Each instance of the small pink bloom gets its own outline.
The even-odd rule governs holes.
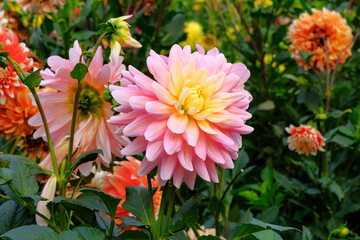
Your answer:
[[[74,152],[76,149],[76,155],[95,149],[100,149],[104,152],[98,159],[97,164],[103,163],[107,167],[111,160],[111,153],[121,157],[122,155],[120,151],[122,145],[126,145],[129,141],[128,138],[114,134],[116,126],[108,124],[107,121],[113,114],[110,104],[103,99],[102,94],[108,82],[113,83],[118,81],[122,81],[121,72],[125,67],[122,63],[123,58],[119,57],[116,61],[103,65],[102,49],[99,47],[88,69],[89,70],[84,79],[79,97],[78,114],[75,131],[74,144]],[[42,80],[41,85],[55,89],[58,92],[39,92],[38,95],[43,106],[46,106],[45,113],[49,126],[50,133],[55,146],[55,153],[59,165],[68,153],[68,137],[70,130],[73,108],[73,99],[77,84],[77,80],[71,78],[70,73],[78,62],[82,52],[77,40],[69,52],[69,60],[56,56],[51,56],[47,62],[50,68],[41,72]],[[40,115],[41,114],[37,114],[28,121],[31,126],[41,126],[34,134],[34,138],[42,137],[46,141],[46,136]],[[45,169],[52,170],[52,164],[49,154],[39,165]],[[84,175],[90,174],[92,163],[90,162],[80,166],[80,169]]]
[[[321,134],[321,133],[311,126],[307,125],[301,125],[298,127],[291,125],[285,129],[291,136],[288,137],[289,149],[291,150],[295,150],[297,153],[302,154],[309,154],[316,155],[318,149],[320,151],[325,151],[322,147],[325,145],[324,140],[325,140]]]
[[[134,31],[139,34],[142,34],[142,30],[139,28],[134,28]]]
[[[247,134],[253,131],[252,127],[245,125],[245,121],[251,118],[251,114],[246,111],[252,98],[249,92],[244,89],[244,84],[251,74],[243,63],[232,64],[227,62],[225,56],[215,48],[206,53],[201,46],[197,46],[198,51],[192,53],[189,45],[183,49],[175,44],[170,51],[169,57],[163,56],[151,51],[147,61],[147,66],[155,81],[131,66],[128,71],[123,71],[124,78],[133,83],[133,85],[123,86],[109,86],[115,100],[122,105],[114,109],[121,114],[111,117],[110,122],[122,126],[118,131],[129,137],[137,138],[122,150],[123,155],[132,155],[140,153],[146,150],[146,154],[142,161],[138,175],[143,176],[150,172],[153,168],[158,167],[159,177],[159,183],[163,184],[172,177],[175,186],[179,188],[183,179],[192,190],[197,175],[208,181],[218,182],[217,165],[223,168],[234,168],[233,159],[237,158],[238,149],[242,146],[242,139],[241,134]]]

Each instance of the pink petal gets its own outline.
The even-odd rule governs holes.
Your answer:
[[[167,120],[159,120],[157,121],[153,121],[147,128],[144,134],[146,140],[151,141],[157,140],[157,139],[161,138],[167,129],[167,128],[166,124]]]
[[[188,187],[192,190],[194,189],[195,182],[196,178],[196,172],[185,172],[185,174],[184,179]]]
[[[205,160],[207,155],[207,142],[206,138],[204,134],[200,134],[196,145],[194,148],[196,154],[200,159]]]
[[[176,155],[171,155],[173,156],[166,156],[163,158],[162,159],[159,166],[159,177],[164,180],[169,180],[173,174],[174,171],[177,164],[177,160]]]
[[[103,66],[103,62],[102,47],[98,48],[89,66],[88,70],[92,78],[93,78],[97,75],[99,71]]]
[[[195,147],[197,143],[199,136],[199,129],[195,121],[191,118],[189,118],[188,124],[186,128],[185,132],[183,136],[184,136],[184,138],[189,145]]]
[[[160,101],[150,101],[145,104],[145,108],[148,113],[155,116],[160,118],[169,117],[175,110],[174,106],[169,105],[164,103]]]
[[[171,155],[175,153],[180,151],[183,144],[183,142],[182,135],[172,133],[169,129],[167,130],[166,130],[164,138],[164,148],[167,153],[167,154]]]
[[[179,152],[178,155],[178,159],[180,163],[185,169],[189,171],[193,171],[193,166],[192,161],[193,157],[193,153],[192,149],[185,144]]]
[[[146,141],[144,137],[138,137],[128,145],[121,150],[121,153],[124,155],[134,155],[142,152],[145,151],[148,142]]]
[[[129,98],[129,103],[133,110],[144,110],[147,102],[153,101],[154,99],[150,97],[144,96],[133,96]]]
[[[163,86],[156,82],[153,82],[152,85],[153,90],[160,101],[161,101],[169,105],[173,105],[176,100],[176,98],[166,89]]]
[[[200,159],[195,159],[197,160],[193,161],[193,165],[195,170],[199,175],[202,178],[207,181],[210,181],[210,177],[206,167],[206,165],[204,161]]]
[[[174,112],[170,117],[167,122],[167,125],[170,130],[174,133],[181,134],[185,132],[188,122],[188,116],[186,115],[180,115],[178,112]]]
[[[175,187],[180,188],[184,177],[185,171],[185,169],[181,166],[177,166],[173,173],[173,182]]]
[[[151,161],[151,162],[155,160],[164,153],[163,145],[163,141],[162,140],[158,140],[160,141],[150,142],[148,144],[146,150],[146,158],[149,160],[147,161]]]
[[[215,162],[219,164],[221,164],[225,163],[225,160],[220,152],[220,150],[217,146],[216,144],[211,141],[209,141],[207,142],[208,146],[207,149],[207,154],[208,158],[209,158]]]
[[[160,162],[160,158],[156,159],[155,161],[151,162],[146,159],[146,157],[144,157],[138,170],[137,174],[140,176],[144,176],[153,170]]]
[[[200,128],[202,130],[207,133],[212,134],[217,134],[217,133],[212,127],[210,123],[206,120],[200,120],[202,121],[197,121],[198,125]]]
[[[141,136],[145,135],[144,134],[144,133],[149,125],[153,120],[154,119],[150,118],[146,115],[141,115],[125,127],[123,131],[123,134],[130,137]]]
[[[208,160],[205,162],[207,169],[207,170],[209,174],[211,181],[217,183],[219,182],[217,171],[216,167],[214,162]]]

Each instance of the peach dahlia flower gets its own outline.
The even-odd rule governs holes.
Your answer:
[[[241,134],[247,134],[253,131],[252,127],[245,125],[245,121],[251,118],[251,114],[245,111],[253,97],[244,88],[244,84],[251,74],[243,63],[232,64],[227,62],[225,56],[215,48],[206,53],[201,46],[197,46],[198,51],[191,53],[190,45],[183,48],[175,44],[171,49],[169,57],[163,56],[151,51],[147,61],[147,66],[155,81],[131,66],[128,71],[123,71],[123,77],[134,84],[123,87],[124,86],[109,86],[114,98],[121,106],[114,109],[121,114],[111,117],[110,122],[114,124],[123,125],[120,129],[124,135],[137,138],[122,150],[123,155],[132,155],[140,153],[146,150],[146,154],[142,161],[138,174],[143,177],[158,165],[159,181],[161,185],[172,178],[175,186],[179,188],[184,178],[189,188],[193,189],[197,173],[203,180],[218,182],[216,165],[225,168],[234,168],[233,159],[236,159],[238,150],[242,145]]]
[[[297,153],[302,154],[309,154],[316,155],[317,151],[317,150],[322,151],[326,151],[322,148],[324,145],[324,139],[320,132],[311,126],[307,125],[301,125],[298,127],[291,125],[285,129],[291,136],[288,137],[288,144],[290,150],[295,150]]]
[[[104,154],[99,156],[97,163],[102,163],[107,166],[111,160],[111,152],[118,156],[123,156],[120,152],[121,146],[127,144],[129,140],[125,137],[114,134],[116,126],[108,124],[107,121],[113,114],[110,104],[103,99],[102,94],[108,82],[114,83],[121,80],[121,70],[126,69],[122,62],[122,57],[119,58],[116,64],[111,62],[107,64],[103,65],[102,49],[99,48],[93,58],[83,82],[79,98],[78,114],[75,131],[74,144],[74,152],[76,149],[76,155],[95,149],[101,149]],[[78,62],[81,54],[81,48],[76,40],[74,47],[69,50],[69,61],[58,56],[49,57],[47,62],[50,68],[41,72],[42,80],[41,85],[57,90],[57,92],[38,92],[39,98],[43,106],[46,106],[44,110],[49,126],[50,133],[55,146],[55,153],[59,165],[68,153],[68,137],[70,130],[73,108],[73,99],[78,81],[70,77],[70,73]],[[41,126],[34,134],[34,138],[42,137],[46,141],[46,136],[40,114],[37,114],[28,121],[31,126]],[[40,164],[45,169],[52,170],[52,164],[49,154]],[[90,173],[92,163],[90,162],[79,167],[82,173],[86,175]]]
[[[147,176],[138,176],[137,172],[138,172],[141,162],[133,157],[128,157],[128,161],[124,161],[118,162],[120,166],[113,166],[113,174],[109,173],[105,174],[101,174],[100,178],[101,182],[96,185],[101,186],[101,190],[106,193],[115,197],[122,199],[117,208],[116,212],[115,217],[131,216],[129,211],[125,210],[122,206],[126,199],[126,187],[133,186],[148,187],[147,180]],[[158,178],[157,176],[151,181],[152,187],[158,187],[156,191],[153,196],[154,208],[156,214],[159,210],[161,199],[162,191],[160,191],[160,187],[158,184]],[[120,218],[115,221],[116,225],[120,225],[124,220]]]
[[[38,108],[31,103],[31,99],[29,96],[30,91],[24,86],[22,86],[21,91],[18,90],[13,99],[8,99],[5,105],[0,105],[0,135],[3,135],[7,137],[24,137],[27,135],[32,134],[35,128],[28,125],[28,120],[38,112]],[[21,87],[22,83],[19,82]]]
[[[346,20],[341,17],[340,13],[323,8],[322,10],[312,9],[312,15],[306,13],[302,13],[299,18],[293,21],[289,28],[289,37],[292,43],[289,47],[292,56],[305,70],[309,70],[310,66],[304,62],[299,52],[303,50],[315,55],[311,57],[309,62],[316,71],[326,71],[326,55],[324,41],[325,39],[328,50],[329,60],[329,66],[330,70],[334,69],[337,59],[339,56],[341,51],[351,42],[353,37],[351,28],[347,24]],[[351,55],[351,46],[345,50],[340,59],[340,64],[344,63],[347,58]]]
[[[0,43],[2,43],[2,51],[9,51],[9,57],[19,64],[25,72],[32,68],[33,60],[28,58],[29,49],[25,45],[24,43],[19,43],[18,37],[14,33],[10,31],[5,30],[4,28],[0,28]],[[15,93],[22,90],[25,87],[19,80],[16,73],[9,63],[7,69],[0,68],[0,104],[5,104],[8,99],[14,99],[16,94]]]

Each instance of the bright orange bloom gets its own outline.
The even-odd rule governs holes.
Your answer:
[[[323,10],[312,9],[312,15],[305,13],[301,14],[299,18],[293,21],[289,28],[289,37],[292,43],[289,47],[292,56],[298,63],[302,67],[306,70],[310,69],[309,64],[305,63],[299,53],[300,51],[304,50],[311,54],[317,54],[312,56],[309,62],[316,71],[326,71],[326,54],[324,41],[325,41],[328,49],[329,65],[330,70],[334,69],[337,60],[342,50],[351,42],[353,37],[351,28],[347,24],[346,20],[337,12],[328,10],[324,7]],[[351,46],[345,50],[340,59],[339,63],[342,64],[351,54]]]
[[[32,105],[31,100],[29,96],[29,90],[24,86],[21,91],[17,92],[14,99],[8,99],[7,103],[3,105],[0,105],[0,135],[4,135],[7,137],[11,137],[15,136],[16,137],[25,136],[33,133],[35,128],[28,125],[28,119],[34,115],[38,112],[38,108]]]
[[[8,33],[4,28],[0,28],[0,43],[2,43],[2,51],[9,51],[9,57],[18,63],[22,67],[24,71],[26,71],[32,68],[33,60],[28,58],[29,51],[26,47],[24,43],[19,43],[18,37],[10,31]],[[25,87],[18,79],[17,75],[9,63],[9,66],[5,69],[0,68],[0,104],[5,104],[8,99],[14,99],[16,93]]]
[[[297,153],[302,154],[309,154],[316,155],[318,149],[320,151],[326,151],[322,148],[324,145],[324,139],[320,132],[311,126],[307,125],[301,125],[298,127],[291,125],[285,129],[291,136],[288,137],[289,149],[291,150],[295,150]]]
[[[138,170],[140,166],[141,162],[133,157],[128,157],[128,161],[121,161],[118,166],[114,166],[113,170],[113,174],[108,174],[104,177],[102,176],[103,180],[103,184],[100,185],[106,186],[101,190],[111,195],[122,199],[118,206],[115,217],[130,216],[130,212],[124,209],[122,206],[126,199],[126,187],[133,186],[148,187],[146,175],[141,177],[137,175]],[[158,212],[161,200],[161,194],[160,187],[158,183],[158,177],[157,174],[153,180],[152,178],[152,187],[158,187],[153,197],[155,213]],[[115,221],[118,226],[124,221],[120,218]]]

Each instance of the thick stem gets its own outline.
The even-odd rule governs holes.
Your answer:
[[[164,187],[162,194],[160,208],[158,217],[157,228],[157,238],[159,238],[162,234],[163,217],[165,208],[167,192],[168,192],[168,185],[169,183],[167,182]]]
[[[151,234],[153,239],[156,239],[156,225],[154,209],[153,197],[152,186],[150,173],[148,174],[147,174],[148,192],[150,213],[151,229]]]
[[[327,43],[325,38],[323,38],[324,48],[325,48],[326,62],[326,92],[325,97],[326,101],[326,105],[325,109],[327,114],[328,114],[330,107],[330,96],[332,88],[331,90],[330,85],[330,74],[329,57],[329,53]]]
[[[222,199],[223,191],[223,185],[225,174],[225,169],[222,168],[220,174],[220,180],[218,186],[219,186],[218,189],[217,198],[218,198],[220,202],[221,197]],[[215,216],[216,226],[216,236],[220,236],[221,226],[221,214],[220,212],[216,212]]]
[[[164,229],[164,236],[166,236],[167,235],[169,231],[169,227],[172,213],[174,205],[175,195],[174,185],[173,187],[171,183],[171,185],[169,185],[170,191],[170,198],[167,210],[166,219]]]
[[[30,89],[30,90],[33,95],[35,101],[39,110],[43,123],[46,134],[47,139],[48,141],[48,145],[51,157],[53,168],[54,173],[57,179],[59,179],[59,172],[58,168],[53,144],[50,133],[49,128],[44,111],[41,104],[36,91],[34,90],[36,89]]]

